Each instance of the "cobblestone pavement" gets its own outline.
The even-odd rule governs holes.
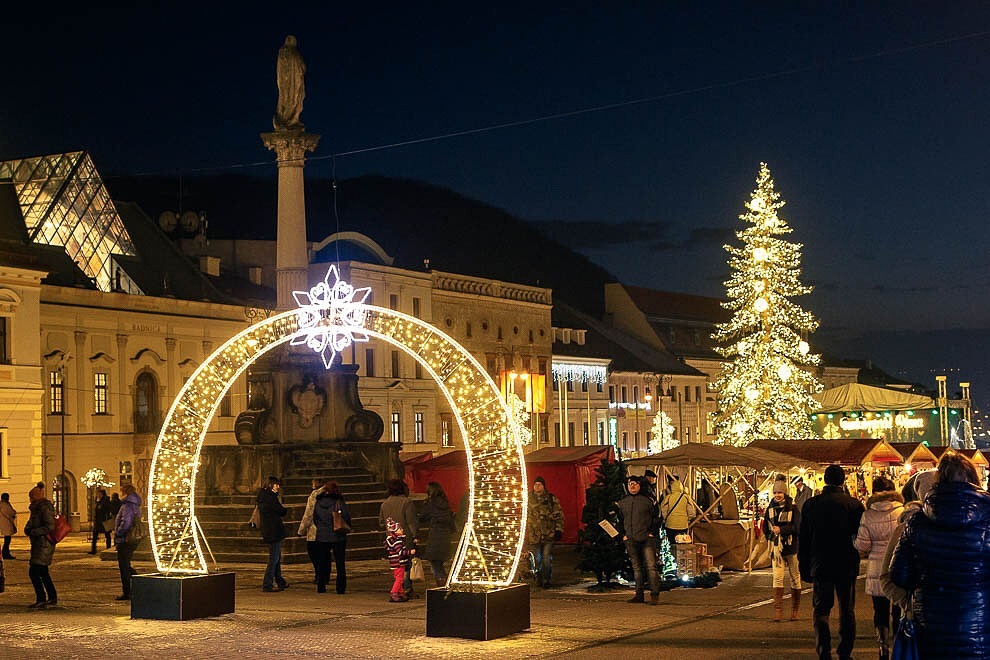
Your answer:
[[[563,586],[533,592],[531,630],[489,642],[427,637],[425,598],[395,605],[387,601],[391,577],[383,560],[350,563],[347,595],[316,594],[310,566],[294,564],[283,569],[291,588],[280,593],[263,593],[260,588],[263,566],[246,564],[223,567],[236,573],[236,613],[221,617],[181,622],[130,619],[129,603],[113,600],[121,592],[116,563],[85,554],[89,547],[82,535],[73,535],[59,545],[51,571],[59,594],[59,606],[39,612],[25,607],[35,600],[27,574],[27,540],[16,536],[11,550],[19,559],[6,561],[7,589],[0,597],[0,658],[96,658],[124,654],[145,658],[196,658],[343,657],[457,658],[484,655],[490,658],[548,657],[632,657],[646,653],[654,657],[814,657],[809,594],[804,597],[802,622],[771,624],[768,572],[726,573],[724,582],[714,589],[678,589],[661,594],[661,605],[653,607],[625,603],[630,593],[589,594],[589,582],[573,569],[577,557],[571,547],[557,549],[555,573]],[[862,595],[862,582],[857,611],[860,628],[856,657],[875,657],[869,633],[870,599]],[[138,572],[152,572],[153,566],[137,563]]]

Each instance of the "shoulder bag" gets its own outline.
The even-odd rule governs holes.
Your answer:
[[[54,516],[55,525],[53,530],[47,534],[46,538],[53,544],[56,544],[65,538],[70,533],[71,529],[69,524],[65,517],[58,513],[57,512]]]
[[[909,600],[904,610],[894,638],[891,655],[890,656],[891,660],[920,660],[919,652],[917,644],[916,630],[912,608],[913,603]]]
[[[351,527],[346,522],[341,511],[336,509],[332,514],[333,520],[333,532],[339,534],[351,531]]]

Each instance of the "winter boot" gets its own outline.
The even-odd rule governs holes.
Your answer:
[[[799,620],[799,611],[801,595],[801,589],[791,589],[792,601],[792,606],[790,618],[791,621],[795,621]]]
[[[774,620],[776,622],[781,622],[783,615],[783,603],[784,587],[773,587]]]
[[[877,627],[876,629],[878,645],[879,645],[879,660],[889,660],[890,656],[890,651],[888,643],[888,628],[884,627]]]

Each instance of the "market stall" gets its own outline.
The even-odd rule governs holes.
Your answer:
[[[627,461],[629,467],[654,467],[666,474],[680,473],[688,486],[689,510],[696,514],[690,525],[690,532],[695,543],[706,544],[713,564],[731,570],[751,570],[768,564],[754,559],[768,554],[760,551],[759,514],[756,495],[779,473],[791,473],[817,468],[815,464],[782,453],[747,447],[741,448],[720,446],[703,443],[692,443],[682,445],[662,453]],[[730,473],[734,473],[743,499],[742,515],[737,519],[720,519],[716,513],[724,498],[735,495],[732,489],[723,489],[707,507],[698,506],[695,488],[702,478],[708,479],[713,483],[724,482]]]
[[[756,440],[748,446],[783,453],[805,461],[816,463],[822,468],[834,464],[842,465],[847,471],[847,487],[850,493],[864,501],[872,491],[873,476],[879,474],[893,474],[892,468],[903,466],[904,460],[900,453],[888,443],[880,439],[866,438],[817,440]],[[816,490],[821,488],[822,482],[815,482]]]
[[[611,445],[602,446],[545,448],[525,455],[527,478],[530,486],[537,475],[545,479],[548,490],[558,497],[565,514],[565,528],[562,543],[577,543],[582,511],[586,502],[585,490],[596,480],[596,472],[602,460],[614,462],[614,450]],[[407,463],[405,480],[412,493],[425,493],[428,483],[435,480],[444,488],[452,507],[456,508],[468,486],[466,453],[461,450],[449,452],[427,461]]]

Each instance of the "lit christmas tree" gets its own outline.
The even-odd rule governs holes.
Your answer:
[[[819,324],[812,314],[793,302],[792,298],[810,293],[813,288],[800,282],[800,263],[802,244],[789,242],[778,237],[792,232],[786,221],[778,216],[778,210],[785,204],[775,190],[769,168],[762,162],[756,186],[746,207],[747,212],[739,217],[748,225],[735,233],[743,246],[724,246],[730,257],[731,276],[726,283],[728,301],[722,305],[734,313],[730,322],[717,325],[713,338],[719,346],[717,350],[728,359],[714,385],[720,395],[715,421],[717,443],[739,446],[756,439],[814,438],[809,414],[817,405],[813,397],[823,388],[810,369],[820,363],[820,356],[810,353],[806,338]]]
[[[650,454],[662,452],[673,448],[679,445],[679,441],[673,439],[674,429],[671,418],[664,412],[660,411],[654,416],[651,431],[651,437],[648,450]]]

